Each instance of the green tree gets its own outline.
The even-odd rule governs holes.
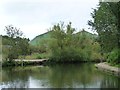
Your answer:
[[[98,38],[99,44],[100,42],[101,50],[101,54],[103,55],[105,53],[109,53],[115,49],[120,49],[119,47],[120,37],[119,38],[120,34],[120,26],[119,22],[120,18],[119,19],[120,7],[120,2],[100,2],[99,5],[99,7],[92,12],[91,15],[93,19],[93,20],[88,21],[88,24],[93,27],[91,28],[96,31],[97,31],[99,37]],[[118,58],[115,60],[118,61]]]
[[[93,53],[92,55],[91,53],[93,49],[92,47],[93,47],[94,40],[90,38],[92,37],[86,33],[88,33],[89,32],[82,31],[78,33],[75,33],[75,28],[72,27],[71,22],[67,25],[64,25],[64,23],[61,23],[53,26],[51,30],[52,31],[51,36],[51,41],[49,43],[49,47],[51,51],[51,55],[50,60],[58,62],[68,62],[85,61],[89,61],[90,59],[94,59],[94,57],[92,57]],[[96,53],[94,54],[99,54],[98,53],[98,51],[95,51]],[[99,48],[94,48],[95,50]]]
[[[30,54],[29,41],[30,40],[26,38],[22,38],[22,33],[23,35],[22,31],[21,31],[15,27],[11,26],[7,26],[6,25],[5,30],[7,34],[7,36],[2,36],[2,41],[3,49],[3,53],[5,56],[4,60],[5,59],[11,61],[12,61],[17,58],[19,57],[17,56],[23,55],[24,56],[28,54]]]
[[[108,7],[108,3],[106,2],[102,2],[98,5],[100,6],[96,9],[95,8],[92,14],[91,13],[93,20],[92,22],[92,20],[87,23],[91,26],[92,26],[93,29],[96,30],[99,36],[99,40],[101,47],[101,49],[104,49],[104,52],[108,52],[112,50],[114,47],[118,47],[118,41],[117,36],[118,32],[116,23],[116,21],[117,23],[116,18],[113,14]]]
[[[22,30],[21,32],[20,29],[18,29],[12,25],[7,25],[9,26],[5,26],[5,30],[7,35],[12,38],[19,37],[21,37],[23,34]]]

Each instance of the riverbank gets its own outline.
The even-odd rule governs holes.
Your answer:
[[[29,62],[42,62],[47,60],[49,59],[38,59],[30,60],[22,59],[24,60],[16,59],[15,60],[16,62],[20,61]]]
[[[52,65],[59,64],[63,64],[67,63],[68,64],[73,63],[71,64],[75,63],[73,64],[82,63],[100,63],[100,60],[86,61],[55,61],[47,59],[16,59],[12,61],[6,61],[2,63],[3,68],[4,67],[8,66],[6,67],[11,66],[21,66],[34,65]]]
[[[2,62],[2,67],[11,66],[21,66],[34,65],[42,65],[49,59],[40,59],[30,60],[22,59],[24,60],[16,59],[13,61],[7,61],[3,63]]]
[[[112,66],[111,66],[106,62],[102,62],[104,63],[95,64],[95,67],[99,69],[100,70],[107,72],[108,72],[115,75],[120,76],[120,68]]]

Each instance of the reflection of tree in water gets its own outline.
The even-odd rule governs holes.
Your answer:
[[[26,71],[18,71],[14,68],[7,68],[3,70],[2,71],[2,83],[3,81],[5,85],[8,85],[5,87],[14,88],[24,88],[27,87],[25,88],[29,87],[28,79],[28,75],[31,74]]]
[[[105,75],[101,83],[101,88],[119,88],[120,90],[119,82],[120,84],[120,78],[115,78],[117,77]]]
[[[27,67],[21,68],[23,67],[17,68],[19,67],[14,68],[10,68],[4,69],[2,71],[2,78],[5,85],[9,85],[10,88],[21,88],[28,87],[29,89],[29,83],[32,83],[30,82],[29,81],[29,77],[33,77],[32,78],[38,86],[39,87],[43,86],[42,87],[59,88],[76,88],[74,87],[81,88],[89,88],[90,86],[94,87],[99,87],[99,82],[101,85],[100,87],[106,88],[104,87],[115,87],[119,86],[118,83],[118,78],[111,76],[105,75],[107,74],[103,74],[93,69],[95,69],[93,64],[89,64],[89,63],[87,64],[65,64],[55,65],[40,67],[32,67],[34,66]],[[98,86],[96,86],[96,84],[98,81]]]
[[[58,87],[56,88],[63,87],[67,87],[74,88],[76,84],[77,85],[83,85],[80,87],[87,87],[87,84],[88,86],[91,82],[92,84],[93,77],[95,77],[93,69],[92,65],[93,66],[94,65],[88,64],[66,64],[68,65],[63,64],[62,65],[58,65],[50,66],[50,68],[52,72],[52,73],[49,78],[49,81],[52,87]]]
[[[28,87],[29,89],[29,82],[30,84],[29,80],[29,76],[33,78],[36,78],[38,80],[45,80],[48,76],[49,78],[50,71],[48,70],[51,70],[47,67],[42,67],[32,66],[28,66],[26,67],[22,67],[24,68],[20,67],[11,68],[3,69],[2,73],[3,71],[3,81],[6,85],[10,84],[11,89],[12,87],[16,87],[25,88],[23,87],[27,88]]]

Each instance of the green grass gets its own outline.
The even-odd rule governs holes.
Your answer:
[[[34,59],[45,59],[49,57],[49,53],[40,53],[42,54],[37,53],[33,53],[33,54],[25,56],[25,59],[29,60]],[[21,55],[19,58],[20,60]]]
[[[120,64],[118,64],[106,63],[111,66],[120,68]]]
[[[116,67],[120,68],[120,64],[116,64],[118,65],[113,65]]]

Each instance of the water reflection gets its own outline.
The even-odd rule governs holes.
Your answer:
[[[51,66],[50,68],[52,72],[52,76],[51,74],[49,79],[50,83],[50,84],[53,84],[50,86],[57,87],[67,87],[71,88],[76,87],[79,85],[82,87],[88,87],[86,86],[92,83],[94,79],[93,78],[95,75],[93,70],[95,70],[91,67],[93,66],[89,64],[86,65],[88,66],[81,64],[75,64],[77,65],[71,64],[67,65],[63,64],[64,65],[59,65]]]
[[[114,88],[118,87],[120,90],[119,82],[120,84],[120,77],[119,79],[117,78],[116,78],[109,76],[105,76],[101,82],[101,87],[104,88]]]
[[[43,66],[44,67],[38,66],[21,67],[11,68],[3,68],[2,71],[2,83],[0,86],[2,88],[8,87],[11,88],[115,88],[119,87],[119,82],[120,78],[110,75],[101,72],[96,69],[93,64],[92,64],[86,63],[88,64],[63,64],[59,65]]]
[[[28,84],[28,78],[30,73],[29,73],[25,71],[21,71],[23,72],[18,71],[14,68],[6,68],[2,70],[2,85],[6,87],[13,88],[13,87],[16,88],[25,88],[23,87],[28,88],[29,87]]]

